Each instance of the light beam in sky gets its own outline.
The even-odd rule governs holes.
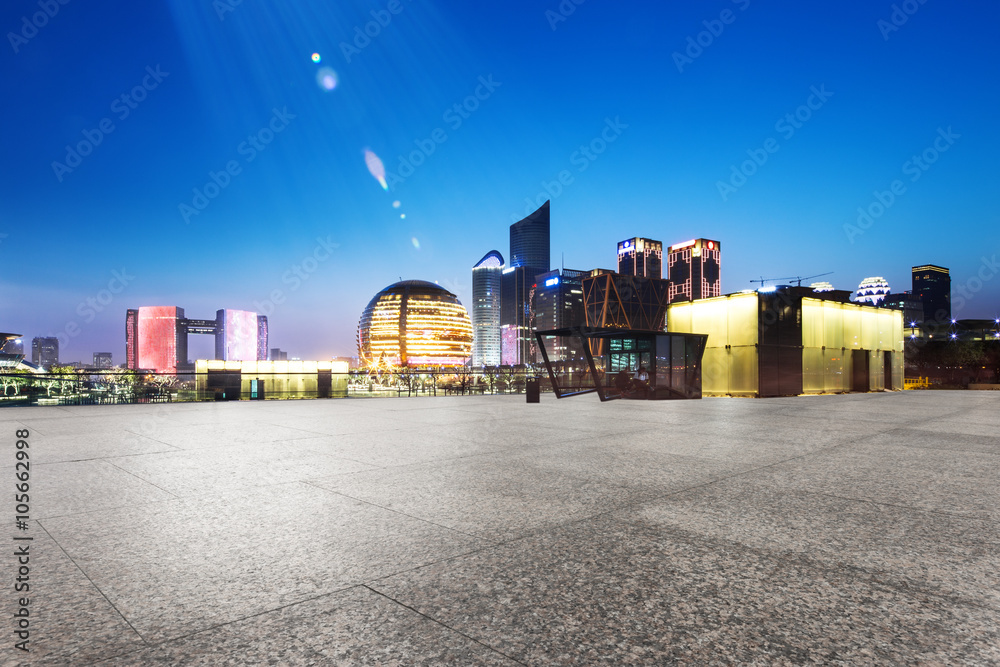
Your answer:
[[[385,168],[380,158],[367,147],[364,151],[365,158],[365,162],[371,175],[378,181],[384,190],[388,190],[388,186],[385,177]]]

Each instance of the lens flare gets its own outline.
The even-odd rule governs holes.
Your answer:
[[[316,78],[318,85],[323,89],[327,91],[331,91],[335,89],[339,82],[338,76],[334,70],[328,67],[322,67],[317,71]]]
[[[371,175],[377,180],[384,190],[388,190],[388,186],[385,177],[385,169],[383,164],[379,157],[367,147],[364,151],[365,161],[367,167]]]
[[[411,237],[411,242],[415,249],[420,250],[420,245],[419,240],[415,237]]]
[[[407,218],[405,213],[404,214],[400,214],[400,218],[403,219]]]
[[[314,63],[318,63],[321,62],[321,56],[318,52],[312,54],[311,58]]]
[[[397,200],[392,203],[393,208],[397,208],[396,209],[400,208],[401,204],[402,203],[398,200]]]

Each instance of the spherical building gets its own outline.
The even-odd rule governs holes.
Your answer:
[[[361,317],[358,329],[358,352],[362,364],[368,365],[381,361],[394,365],[413,367],[453,367],[465,365],[471,354],[473,336],[472,325],[468,312],[455,295],[436,284],[417,280],[408,280],[393,284],[380,291],[369,303]]]
[[[864,279],[860,284],[856,293],[855,302],[870,305],[876,306],[880,304],[890,292],[890,287],[887,281],[882,277],[870,277]]]

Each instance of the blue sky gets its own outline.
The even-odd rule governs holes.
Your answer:
[[[32,335],[62,335],[62,361],[89,360],[94,351],[110,351],[123,362],[125,309],[142,305],[181,305],[192,318],[211,318],[219,307],[259,310],[269,314],[272,344],[304,359],[354,354],[356,322],[376,291],[401,278],[439,281],[469,305],[472,264],[494,247],[508,255],[508,226],[535,202],[552,197],[552,266],[614,268],[616,241],[640,235],[670,244],[701,236],[722,241],[724,293],[749,287],[751,278],[823,274],[840,289],[853,289],[868,275],[886,276],[894,292],[909,288],[910,266],[930,262],[951,268],[955,297],[966,290],[959,318],[1000,315],[997,166],[1000,50],[993,30],[1000,16],[996,2],[810,3],[715,0],[700,3],[556,2],[461,3],[408,0],[274,3],[246,0],[84,3],[16,0],[1,9],[5,144],[0,206],[0,329]],[[393,187],[385,192],[364,165],[366,147],[381,156]],[[211,356],[211,338],[191,337],[192,356]],[[337,86],[327,91],[316,78],[322,66],[335,71]],[[67,155],[83,141],[84,156]]]

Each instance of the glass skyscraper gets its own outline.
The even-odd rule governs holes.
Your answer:
[[[533,363],[532,348],[533,334],[530,326],[531,312],[531,300],[536,276],[550,271],[550,202],[546,201],[541,207],[520,221],[510,226],[510,264],[503,270],[501,296],[501,355],[503,365],[513,365]]]
[[[501,285],[504,260],[499,251],[492,250],[474,265],[472,272],[472,282],[473,300],[471,317],[473,329],[472,363],[474,367],[501,365]]]
[[[510,267],[525,267],[538,268],[543,272],[547,272],[550,267],[550,202],[546,201],[541,207],[520,221],[510,226]]]

